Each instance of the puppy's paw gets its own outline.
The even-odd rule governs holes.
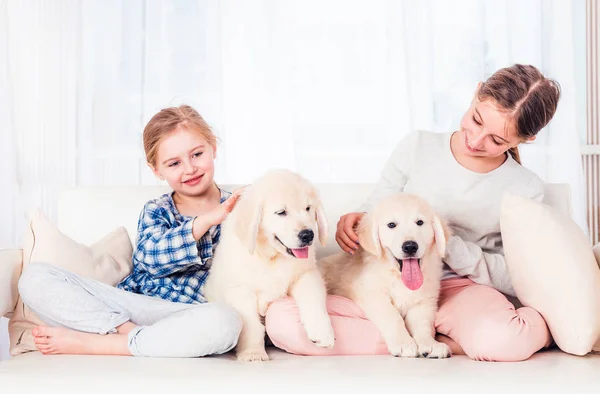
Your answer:
[[[417,344],[412,339],[409,341],[405,341],[405,342],[393,345],[388,345],[388,349],[393,356],[400,357],[419,357],[419,349]]]
[[[250,362],[257,361],[268,361],[269,357],[264,349],[248,349],[237,353],[237,359],[240,361]]]
[[[309,339],[317,346],[323,348],[333,348],[335,344],[335,340],[334,333],[333,329],[329,321],[321,323],[318,327],[311,329],[305,327]]]
[[[433,358],[446,358],[450,357],[451,353],[450,348],[446,344],[435,341],[432,337],[424,340],[418,341],[418,346],[419,352],[422,357]]]
[[[442,343],[434,341],[434,342],[430,348],[431,350],[427,355],[423,353],[421,353],[424,357],[433,358],[447,358],[451,356],[451,351],[449,347],[449,346],[444,343]]]

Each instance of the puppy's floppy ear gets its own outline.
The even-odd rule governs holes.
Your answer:
[[[321,200],[317,198],[317,202],[315,211],[319,241],[322,246],[325,246],[327,241],[328,224],[322,204]]]
[[[363,248],[366,251],[380,258],[382,257],[382,249],[381,244],[379,238],[379,233],[377,224],[374,218],[372,213],[368,213],[363,216],[358,225],[357,234],[359,239],[359,243]]]
[[[242,243],[248,250],[251,254],[255,252],[257,238],[260,225],[262,218],[262,205],[257,195],[249,185],[241,194],[240,199],[236,205],[234,212],[237,219],[235,223],[235,230],[236,234]]]
[[[436,246],[437,251],[440,257],[444,258],[446,254],[446,246],[447,242],[451,235],[451,233],[448,227],[445,222],[436,215],[434,215],[433,220],[434,239]]]

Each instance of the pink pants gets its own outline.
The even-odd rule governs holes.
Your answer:
[[[458,346],[472,359],[484,361],[524,361],[539,350],[550,345],[551,337],[547,326],[541,315],[532,308],[523,307],[516,310],[503,294],[488,286],[479,285],[466,278],[455,278],[442,281],[439,303],[439,309],[435,324],[436,331],[456,342],[451,348]],[[336,340],[334,348],[326,349],[317,347],[308,339],[300,320],[297,307],[293,299],[289,297],[275,301],[268,309],[265,322],[267,333],[274,345],[290,353],[302,355],[360,355],[389,354],[387,347],[378,329],[367,319],[358,305],[348,299],[337,296],[328,296],[327,307],[335,334]]]

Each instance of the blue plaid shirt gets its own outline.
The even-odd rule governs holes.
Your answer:
[[[193,238],[192,231],[193,217],[181,215],[177,209],[170,193],[146,203],[139,217],[137,243],[133,256],[133,271],[117,287],[132,292],[162,298],[169,301],[185,303],[202,303],[206,301],[201,292],[203,286],[207,278],[212,261],[214,249],[219,241],[220,235],[220,225],[214,226],[197,241]],[[221,189],[221,203],[232,194]]]

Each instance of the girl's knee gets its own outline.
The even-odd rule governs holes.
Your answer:
[[[40,300],[47,299],[48,295],[45,290],[53,275],[54,269],[53,267],[47,264],[37,263],[31,263],[25,267],[18,282],[18,292],[26,305],[37,304],[38,299]]]
[[[471,334],[466,344],[461,344],[466,354],[473,359],[483,361],[525,361],[544,346],[544,333],[535,326],[527,326],[527,323],[519,321],[519,317],[515,312],[514,322],[499,321],[496,317],[482,317],[473,325]]]
[[[199,357],[225,353],[231,350],[236,346],[242,327],[241,319],[237,312],[229,306],[224,304],[211,303],[192,306],[152,325],[133,329],[129,334],[129,348],[132,354],[138,356],[167,357]]]
[[[486,342],[484,343],[474,343],[472,347],[467,350],[463,349],[469,358],[479,361],[506,362],[518,362],[527,360],[536,352],[541,349],[533,349],[520,343],[492,343]]]
[[[242,320],[236,310],[228,305],[222,304],[206,304],[202,307],[206,307],[202,314],[204,319],[208,319],[210,323],[215,329],[214,335],[216,348],[215,354],[220,354],[225,353],[233,349],[237,344],[242,328]]]

